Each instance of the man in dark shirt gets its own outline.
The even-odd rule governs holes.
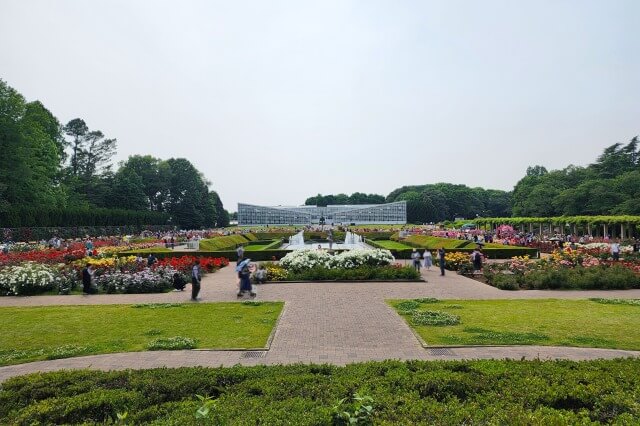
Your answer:
[[[82,273],[83,293],[88,294],[94,294],[95,290],[92,286],[93,267],[90,265],[83,267]]]

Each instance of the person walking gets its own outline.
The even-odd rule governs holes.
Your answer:
[[[444,247],[441,247],[437,252],[437,257],[439,261],[439,265],[441,273],[441,277],[445,275],[445,256],[446,252]]]
[[[421,266],[420,257],[420,253],[415,249],[417,248],[413,248],[411,255],[412,263],[413,261],[413,266],[416,270],[420,271]]]
[[[612,256],[614,261],[618,261],[620,257],[620,245],[618,241],[616,239],[611,245],[611,250]]]
[[[245,292],[249,292],[251,297],[255,297],[257,293],[253,292],[250,277],[251,273],[250,271],[248,259],[247,260],[242,267],[239,272],[240,281],[239,286],[240,284],[239,291],[237,297],[239,298],[243,296]]]
[[[92,280],[94,271],[92,265],[87,265],[82,269],[82,273],[83,293],[86,294],[93,294],[96,292],[92,285]]]
[[[192,290],[191,301],[197,301],[201,286],[201,275],[200,262],[197,258],[194,265],[192,269]]]
[[[473,264],[473,268],[474,272],[476,271],[480,271],[482,268],[482,254],[477,248],[472,252],[471,256],[471,260]]]
[[[430,269],[433,264],[433,260],[431,252],[429,249],[425,249],[423,256],[424,262],[424,266],[427,270],[431,270]]]

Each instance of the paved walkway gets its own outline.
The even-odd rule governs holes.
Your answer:
[[[269,350],[250,353],[227,351],[182,351],[109,354],[30,363],[0,368],[0,382],[13,376],[39,371],[82,368],[111,369],[194,366],[219,366],[293,363],[306,362],[343,364],[362,361],[390,359],[419,359],[426,360],[503,358],[552,359],[559,358],[575,360],[640,356],[640,352],[617,350],[538,346],[439,348],[424,349],[406,323],[385,303],[385,299],[402,298],[433,297],[443,299],[585,298],[594,297],[625,298],[640,298],[640,290],[612,291],[502,291],[453,273],[442,277],[433,269],[422,274],[429,282],[407,283],[310,283],[270,284],[259,286],[257,300],[285,301],[285,307]],[[26,306],[182,302],[187,302],[190,294],[186,291],[159,294],[131,295],[0,297],[0,306]],[[207,275],[203,281],[201,296],[204,302],[217,301],[235,301],[236,284],[234,269],[231,265],[214,274]]]

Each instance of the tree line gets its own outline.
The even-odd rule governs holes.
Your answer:
[[[512,191],[493,190],[446,183],[405,186],[395,189],[387,196],[357,193],[350,196],[344,194],[309,197],[306,201],[306,205],[349,204],[374,204],[386,202],[407,201],[407,222],[412,223],[440,222],[460,217],[470,219],[478,217],[541,217],[595,215],[640,215],[640,142],[636,136],[627,144],[617,143],[607,147],[594,163],[584,167],[570,165],[564,169],[550,171],[539,165],[528,167],[525,176],[519,180]],[[368,201],[357,202],[364,199]]]
[[[328,195],[324,196],[320,194],[306,199],[305,205],[315,205],[324,207],[328,205],[347,205],[351,204],[355,205],[370,204],[379,204],[385,202],[385,197],[381,195],[360,193],[359,191],[349,195],[341,193],[336,195]]]
[[[138,224],[142,221],[149,221],[153,224],[167,223],[184,228],[197,228],[228,225],[229,217],[217,193],[209,189],[210,183],[188,160],[181,158],[163,160],[149,156],[132,156],[113,171],[113,158],[116,152],[117,140],[106,136],[101,130],[90,129],[82,118],[76,118],[63,125],[40,101],[27,102],[23,96],[0,79],[0,227],[32,226],[35,218],[44,218],[48,226],[69,226],[98,224],[121,225]],[[128,223],[111,223],[115,219]]]
[[[510,205],[510,192],[495,190],[487,190],[480,188],[470,188],[464,185],[457,185],[445,183],[405,186],[392,191],[387,197],[377,194],[366,194],[357,192],[349,196],[345,194],[331,195],[324,196],[319,194],[304,201],[306,205],[317,205],[321,206],[332,205],[359,204],[379,204],[387,202],[407,201],[407,222],[412,223],[421,223],[438,222],[452,219],[456,216],[466,217],[489,216],[507,216],[511,214]]]
[[[567,215],[571,216],[586,215],[640,215],[640,149],[637,135],[626,144],[616,143],[604,149],[595,162],[585,167],[571,165],[561,170],[548,171],[545,167],[538,165],[527,168],[526,174],[515,186],[513,193],[513,215],[539,217]]]

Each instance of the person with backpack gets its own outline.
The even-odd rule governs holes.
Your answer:
[[[237,295],[238,298],[242,297],[248,291],[251,297],[255,297],[256,293],[252,291],[252,286],[250,278],[251,274],[248,260],[241,266],[239,273],[240,282],[239,283],[239,291]]]

